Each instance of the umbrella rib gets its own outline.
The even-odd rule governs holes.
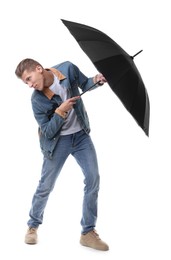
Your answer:
[[[136,88],[136,93],[135,93],[133,98],[133,102],[130,108],[128,109],[129,108],[125,106],[125,103],[124,105],[127,109],[130,113],[131,112],[134,102],[135,104],[135,99],[138,88],[138,85]],[[124,71],[124,72],[120,77],[115,84],[116,87],[122,79],[125,74],[131,69],[129,67],[128,69]]]

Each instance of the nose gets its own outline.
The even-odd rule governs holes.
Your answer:
[[[31,89],[33,86],[33,85],[30,81],[30,83],[28,83],[28,85]]]

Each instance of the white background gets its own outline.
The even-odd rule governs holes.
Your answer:
[[[170,161],[171,139],[171,105],[170,98],[171,92],[170,67],[171,51],[170,26],[171,22],[169,1],[150,0],[146,1],[132,0],[105,1],[53,0],[43,1],[7,0],[0,3],[0,47],[1,96],[0,109],[1,113],[0,140],[1,147],[0,216],[1,233],[0,238],[1,242],[0,259],[7,259],[13,258],[18,259],[71,259],[81,257],[81,259],[99,259],[132,260],[171,259],[170,247],[171,243],[171,213],[170,204],[171,192],[170,183],[171,165]],[[151,108],[149,139],[144,133],[111,90],[108,84],[92,92],[88,92],[83,97],[89,116],[91,124],[91,135],[97,150],[101,177],[101,187],[99,195],[99,210],[97,226],[97,230],[102,238],[109,244],[110,248],[109,252],[101,252],[81,247],[79,241],[81,228],[80,224],[83,189],[83,176],[73,158],[69,158],[61,174],[51,195],[45,212],[43,225],[39,229],[39,243],[35,246],[27,246],[23,241],[27,226],[28,214],[31,204],[31,200],[40,176],[42,157],[39,147],[37,132],[37,125],[33,116],[30,101],[32,90],[17,79],[14,73],[16,67],[20,60],[28,57],[36,59],[45,67],[49,67],[68,59],[76,64],[86,76],[94,76],[97,72],[94,66],[79,46],[60,19],[64,19],[92,26],[106,33],[127,51],[131,56],[143,48],[142,53],[135,58],[135,62],[142,76],[149,95]]]

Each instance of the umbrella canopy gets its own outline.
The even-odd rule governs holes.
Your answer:
[[[82,49],[87,55],[93,63],[97,70],[104,75],[109,85],[113,91],[118,97],[121,101],[125,107],[144,131],[147,136],[149,135],[149,126],[150,106],[148,94],[144,84],[141,76],[134,62],[134,58],[139,52],[133,56],[131,56],[124,50],[113,40],[109,36],[102,32],[92,27],[86,25],[73,22],[61,19],[64,24],[76,40]]]

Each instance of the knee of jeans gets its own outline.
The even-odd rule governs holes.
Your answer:
[[[52,185],[51,186],[49,182],[48,186],[46,183],[46,185],[41,183],[39,183],[39,187],[37,189],[36,193],[38,196],[45,197],[49,195],[53,189],[54,188],[54,184]]]
[[[90,190],[95,192],[99,190],[100,180],[100,176],[98,175],[94,176],[91,176],[91,178],[85,179],[84,183],[85,185],[85,190]]]

